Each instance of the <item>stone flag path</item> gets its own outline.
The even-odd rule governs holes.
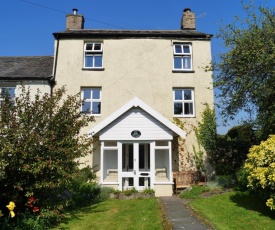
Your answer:
[[[163,205],[168,219],[173,225],[173,229],[177,230],[181,229],[190,230],[204,230],[211,229],[200,221],[197,217],[193,215],[192,211],[188,209],[187,205],[180,198],[176,196],[171,196],[169,197],[160,197],[160,201],[161,201]]]

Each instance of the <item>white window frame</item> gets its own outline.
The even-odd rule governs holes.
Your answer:
[[[2,98],[2,93],[4,89],[14,89],[14,97],[10,99],[12,99],[14,102],[15,96],[16,90],[16,86],[3,86],[5,87],[0,86],[0,109],[2,107],[2,103],[4,100],[3,96]]]
[[[194,89],[190,88],[177,88],[173,89],[173,113],[174,117],[195,117],[195,98]],[[175,114],[175,103],[181,103],[182,105],[182,113],[180,114]],[[191,114],[185,114],[185,104],[192,104],[193,113]],[[191,92],[191,99],[184,99],[184,91],[187,91],[185,90],[190,90]],[[177,91],[180,90],[182,94],[182,99],[176,99],[175,95],[175,91]]]
[[[178,71],[191,71],[193,70],[193,66],[192,64],[193,60],[192,55],[192,44],[188,43],[174,43],[173,46],[173,55],[174,53],[173,62],[173,70]],[[181,60],[181,66],[180,68],[176,68],[175,65],[175,58],[180,58]],[[185,58],[190,58],[190,68],[185,68],[186,65],[184,64]],[[181,52],[177,52],[176,47],[176,46],[180,46],[181,48]],[[184,47],[188,47],[189,48],[189,52],[184,52]]]
[[[102,91],[100,87],[81,87],[81,102],[82,100],[81,111],[82,113],[86,113],[90,114],[94,116],[101,116],[101,106],[102,102],[101,99]],[[99,103],[100,103],[100,109],[99,113],[93,113],[93,111],[83,111],[83,106],[84,102],[86,102],[90,103],[90,107],[92,110],[93,106],[92,106],[94,102]],[[90,90],[90,98],[84,98],[84,90]],[[99,98],[97,99],[93,98],[94,89],[95,90],[99,90]]]
[[[89,69],[103,69],[103,43],[101,42],[86,42],[84,45],[84,67],[82,68]],[[97,56],[101,57],[101,66],[95,66],[95,57]],[[88,66],[88,64],[86,62],[86,57],[92,57],[92,66]],[[95,49],[96,44],[97,45],[100,45],[100,49]],[[87,49],[87,46],[92,46],[92,49]]]

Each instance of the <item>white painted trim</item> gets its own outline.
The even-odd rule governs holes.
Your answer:
[[[155,146],[155,149],[158,150],[169,150],[170,146]],[[170,142],[170,141],[169,140],[169,142]]]
[[[158,185],[172,185],[175,183],[171,182],[156,182],[153,184]]]
[[[119,117],[130,109],[134,107],[139,107],[145,111],[157,120],[163,124],[175,133],[180,136],[184,138],[186,138],[186,132],[178,127],[178,126],[174,124],[166,118],[156,111],[139,99],[140,98],[135,97],[130,101],[112,114],[97,125],[90,130],[89,130],[88,134],[92,136],[96,134]]]
[[[122,142],[117,142],[118,150],[118,183],[119,187],[118,188],[121,192],[122,190]]]
[[[104,143],[102,140],[101,144],[100,153],[100,168],[101,166],[100,171],[101,171],[100,174],[100,184],[103,184],[103,179],[104,169],[103,171],[104,167],[104,161],[103,157],[104,153],[103,155],[104,149]]]
[[[108,184],[113,185],[118,185],[120,183],[118,182],[103,182],[100,184],[105,185],[110,185]]]
[[[151,188],[154,189],[155,179],[155,142],[152,142],[150,145],[150,168],[151,178],[150,176],[151,182]]]
[[[168,144],[169,144],[169,151],[168,149],[169,153],[169,159],[168,157],[169,161],[169,170],[170,168],[169,172],[170,182],[173,183],[173,179],[172,166],[172,145],[170,140]]]

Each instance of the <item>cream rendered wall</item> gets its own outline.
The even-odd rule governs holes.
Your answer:
[[[65,84],[69,94],[75,94],[79,92],[81,87],[102,87],[102,115],[96,119],[99,121],[102,120],[136,96],[166,117],[171,120],[173,116],[173,98],[172,91],[173,87],[195,87],[196,118],[198,119],[203,109],[202,104],[206,102],[213,106],[213,97],[211,72],[205,72],[203,67],[209,65],[211,58],[210,45],[210,41],[183,41],[186,42],[192,42],[193,52],[193,61],[194,73],[172,73],[173,65],[173,40],[163,39],[112,39],[100,40],[104,42],[103,61],[104,71],[99,71],[83,70],[83,50],[84,40],[66,40],[60,40],[56,74],[57,88]]]
[[[27,81],[23,82],[23,84],[28,91],[29,88],[31,95],[31,96],[34,100],[34,97],[37,93],[38,91],[38,89],[42,96],[43,95],[46,93],[50,94],[51,90],[51,88],[47,81]],[[20,94],[21,88],[20,90],[20,86],[17,86],[18,91]]]
[[[56,69],[56,87],[66,86],[69,95],[79,93],[81,87],[102,87],[102,95],[101,116],[96,116],[96,122],[91,124],[91,127],[82,130],[85,132],[125,104],[134,97],[138,97],[147,104],[170,120],[173,121],[173,88],[183,88],[187,87],[194,88],[195,94],[195,118],[181,118],[188,123],[187,129],[192,130],[192,125],[196,125],[201,118],[201,113],[204,109],[206,103],[213,107],[212,73],[204,71],[204,67],[209,66],[211,59],[210,40],[181,40],[142,38],[134,39],[128,39],[104,39],[100,40],[68,39],[63,39],[59,40],[58,59]],[[192,42],[193,66],[194,73],[173,73],[173,42]],[[100,71],[83,70],[83,59],[84,55],[83,50],[84,43],[98,41],[103,42],[103,64],[104,70]],[[193,131],[191,132],[186,141],[186,154],[192,153],[192,146],[197,144]],[[84,159],[88,164],[92,164],[92,157],[88,157]],[[182,169],[187,169],[180,166],[178,167]]]

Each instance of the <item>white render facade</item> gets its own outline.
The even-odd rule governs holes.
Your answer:
[[[204,69],[211,63],[211,50],[210,43],[211,35],[197,32],[194,24],[182,25],[182,29],[173,31],[154,31],[108,30],[83,30],[82,15],[67,15],[67,31],[55,33],[55,63],[54,67],[56,87],[66,86],[68,94],[76,94],[80,92],[83,101],[82,112],[89,113],[97,120],[82,132],[87,133],[96,140],[94,146],[95,152],[81,161],[90,166],[97,172],[99,183],[103,186],[110,186],[120,190],[130,189],[134,187],[139,190],[150,187],[156,191],[156,196],[172,196],[173,180],[173,171],[194,169],[192,163],[184,162],[185,156],[179,156],[178,146],[173,146],[178,137],[185,139],[186,155],[192,155],[193,147],[197,145],[192,128],[200,119],[206,103],[213,107],[213,93],[211,72]],[[173,123],[173,118],[178,118],[187,124],[184,131]],[[185,11],[182,21],[185,13],[194,16],[190,11]]]

